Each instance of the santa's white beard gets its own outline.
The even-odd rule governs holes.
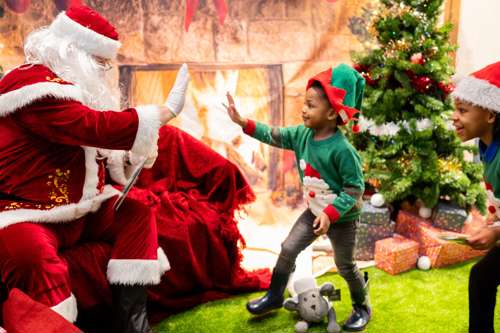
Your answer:
[[[84,69],[83,69],[76,63],[65,66],[66,69],[62,71],[55,69],[55,72],[64,80],[72,83],[80,87],[83,93],[84,104],[96,110],[117,110],[119,106],[118,103],[118,98],[115,97],[112,91],[112,88],[110,71],[105,71],[101,69],[95,69],[89,70],[90,66]]]
[[[49,68],[56,74],[65,81],[70,82],[81,88],[83,93],[84,104],[96,110],[118,110],[119,104],[119,99],[112,93],[110,76],[103,65],[99,64],[94,57],[85,51],[77,47],[70,39],[66,39],[55,35],[46,27],[44,27],[31,33],[26,39],[24,48],[27,62],[33,64],[41,64]]]

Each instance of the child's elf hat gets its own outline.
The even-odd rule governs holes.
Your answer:
[[[478,106],[500,113],[500,62],[496,62],[481,69],[460,80],[452,94],[454,98],[465,101]]]
[[[320,83],[333,109],[339,116],[339,125],[346,125],[349,121],[353,120],[357,122],[356,114],[360,113],[365,84],[365,79],[355,70],[352,67],[345,64],[341,64],[336,67],[331,68],[316,75],[310,79],[307,84],[307,90],[316,82]],[[359,127],[356,123],[353,127],[353,132],[359,132]]]

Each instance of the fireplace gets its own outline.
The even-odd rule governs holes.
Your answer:
[[[257,193],[271,193],[274,202],[287,197],[300,197],[300,188],[299,184],[285,186],[285,179],[289,182],[290,176],[283,172],[283,167],[293,157],[279,149],[273,148],[243,134],[238,126],[231,122],[222,104],[223,102],[227,104],[225,95],[228,90],[233,96],[240,112],[243,116],[275,126],[283,126],[283,82],[281,65],[208,65],[192,64],[190,68],[191,80],[184,110],[178,118],[173,121],[172,125],[179,127],[205,143],[213,149],[237,165],[245,175],[249,182]],[[179,65],[165,65],[120,65],[120,83],[123,105],[163,104],[174,81]]]

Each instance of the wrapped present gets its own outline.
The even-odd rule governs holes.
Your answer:
[[[392,237],[395,227],[395,222],[390,222],[389,224],[383,225],[373,225],[362,223],[360,223],[357,229],[356,234],[356,243],[355,260],[372,260],[374,257],[375,246],[375,242],[385,238]]]
[[[463,209],[456,205],[442,202],[437,205],[432,218],[434,226],[443,229],[456,232],[461,232],[466,221],[468,217],[467,210]]]
[[[405,271],[407,271],[415,267],[419,256],[419,244],[414,241],[396,234],[393,237],[377,241],[375,247],[375,262],[376,266],[390,274],[395,275]]]
[[[471,247],[444,240],[439,237],[445,230],[437,228],[431,225],[429,221],[413,214],[404,211],[400,211],[396,223],[396,232],[405,236],[419,243],[420,247],[419,253],[430,258],[432,267],[441,267],[465,261],[484,254],[485,252],[472,249]],[[446,231],[447,234],[451,234],[464,235],[462,234]]]
[[[425,219],[419,216],[409,212],[402,210],[400,210],[397,217],[396,221],[396,225],[395,232],[406,237],[414,240],[420,243],[420,230],[421,232],[420,226],[424,225],[427,226],[431,226],[431,220]]]
[[[387,225],[391,223],[390,212],[389,207],[375,207],[368,202],[364,202],[362,207],[360,221],[365,224],[374,225]]]
[[[462,262],[485,254],[485,251],[474,250],[469,246],[447,241],[440,238],[439,235],[443,233],[444,230],[429,226],[421,226],[421,236],[422,241],[421,246],[421,251],[422,255],[426,255],[430,258],[432,267],[442,267]],[[462,235],[464,234],[449,232],[445,233],[449,235]]]

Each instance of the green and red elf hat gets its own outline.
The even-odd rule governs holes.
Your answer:
[[[307,90],[316,82],[320,83],[333,109],[339,116],[339,125],[347,125],[352,119],[355,123],[352,127],[353,132],[358,133],[360,129],[357,123],[358,119],[356,116],[360,112],[365,86],[365,79],[354,69],[350,66],[345,64],[341,64],[336,67],[331,68],[316,75],[310,79],[307,84]]]

